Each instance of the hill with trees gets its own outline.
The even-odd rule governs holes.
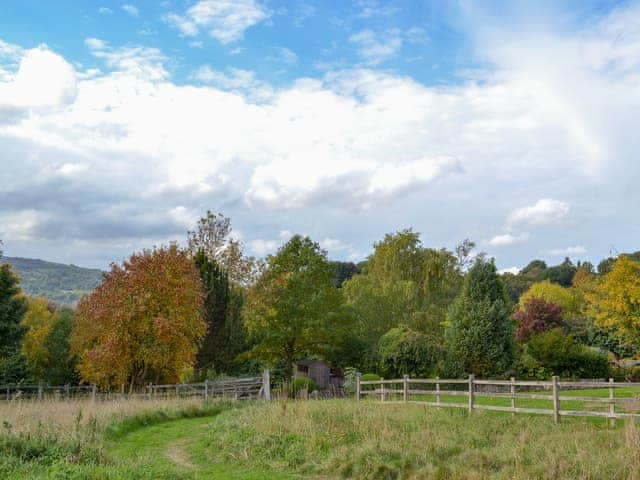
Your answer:
[[[21,289],[26,295],[44,297],[53,302],[69,305],[75,305],[83,295],[92,292],[101,281],[103,274],[102,270],[86,268],[34,259],[15,257],[3,257],[0,262],[10,264],[15,273],[19,276]]]

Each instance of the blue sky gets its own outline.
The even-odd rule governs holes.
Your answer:
[[[251,254],[268,255],[293,233],[310,234],[335,258],[361,260],[384,233],[411,226],[422,234],[425,245],[449,248],[469,236],[504,269],[521,267],[534,257],[557,263],[565,256],[595,261],[614,252],[640,249],[636,206],[640,205],[637,126],[640,110],[640,6],[638,2],[570,1],[562,2],[378,1],[374,0],[282,2],[255,0],[174,0],[162,2],[6,1],[0,5],[0,234],[6,253],[102,267],[142,248],[184,238],[184,234],[208,208],[227,214]]]

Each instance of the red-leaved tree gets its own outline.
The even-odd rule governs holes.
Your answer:
[[[121,266],[113,264],[101,283],[90,295],[83,297],[79,303],[72,338],[72,349],[79,357],[78,369],[82,380],[106,387],[128,387],[130,391],[149,382],[175,382],[181,374],[192,366],[198,346],[207,329],[203,317],[203,293],[199,275],[187,253],[172,245],[135,254]]]
[[[517,323],[516,336],[518,342],[523,343],[529,340],[532,335],[563,326],[562,313],[562,307],[551,302],[548,302],[542,299],[533,297],[526,302],[513,316]]]

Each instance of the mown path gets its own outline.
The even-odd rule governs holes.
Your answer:
[[[201,417],[170,421],[139,429],[118,439],[109,452],[110,456],[118,461],[148,466],[149,470],[156,472],[164,479],[213,479],[246,480],[289,480],[297,477],[272,471],[258,471],[227,464],[215,463],[208,452],[206,439],[207,433],[213,426],[214,417]]]

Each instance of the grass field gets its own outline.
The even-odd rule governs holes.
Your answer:
[[[609,427],[607,420],[566,418],[556,427],[549,417],[477,411],[470,416],[464,410],[427,407],[416,404],[381,404],[369,401],[334,400],[328,401],[253,403],[240,404],[131,401],[92,404],[88,402],[2,404],[0,410],[4,432],[0,437],[0,478],[23,479],[244,479],[253,480],[310,478],[409,479],[640,479],[640,429],[632,422],[619,422],[616,428]],[[583,396],[607,396],[607,391],[580,391]]]

